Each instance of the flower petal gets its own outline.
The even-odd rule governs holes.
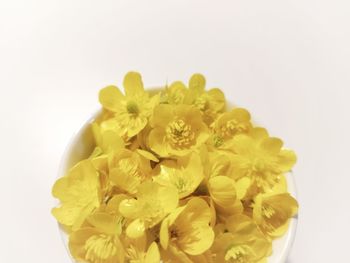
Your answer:
[[[104,152],[107,153],[111,152],[112,151],[117,151],[122,149],[123,147],[124,149],[124,142],[122,138],[115,132],[110,130],[108,130],[102,133],[102,143],[101,147]]]
[[[68,246],[69,244],[69,249],[72,255],[76,260],[80,260],[81,261],[85,260],[86,249],[85,248],[85,242],[92,236],[100,234],[100,232],[93,228],[89,227],[90,228],[82,228],[72,233],[69,237],[69,241]]]
[[[111,234],[115,234],[116,232],[116,222],[114,218],[114,217],[109,214],[101,212],[96,212],[87,218],[87,221],[96,228],[104,232],[105,233]]]
[[[52,210],[52,213],[60,223],[75,230],[80,227],[87,216],[96,208],[100,206],[100,189],[99,176],[92,163],[91,160],[87,159],[78,163],[68,172],[68,175],[61,178],[57,181],[53,187],[52,194],[61,201],[61,206]]]
[[[209,89],[208,94],[210,98],[209,103],[211,107],[209,107],[215,111],[213,112],[220,112],[224,110],[226,106],[226,102],[224,93],[219,89],[218,88],[214,88],[210,90]]]
[[[112,169],[111,169],[109,174],[111,182],[117,187],[131,194],[135,194],[137,191],[137,189],[141,182],[141,178],[132,174],[125,173],[125,172],[118,168],[114,168]]]
[[[126,231],[127,236],[134,239],[142,237],[145,233],[146,228],[145,226],[145,222],[139,219],[136,219],[130,223],[127,228]]]
[[[204,91],[206,82],[205,77],[201,74],[197,74],[199,73],[192,75],[189,81],[189,89],[199,93]]]
[[[99,100],[102,106],[106,109],[114,112],[117,111],[119,105],[121,100],[123,99],[123,96],[119,89],[115,86],[108,86],[100,90],[99,95]]]
[[[161,261],[160,258],[160,254],[157,243],[153,242],[152,242],[147,251],[145,258],[145,263],[159,263]]]
[[[237,198],[241,200],[242,199],[244,198],[251,184],[251,179],[247,177],[244,177],[236,181],[236,185]]]
[[[296,153],[295,155],[294,151],[288,150],[282,150],[279,155],[279,165],[283,172],[287,172],[290,171],[295,164],[297,160]]]
[[[257,127],[253,128],[250,132],[250,136],[256,140],[259,140],[257,141],[264,139],[268,137],[269,135],[266,129],[261,127]]]
[[[242,108],[234,108],[232,111],[232,118],[236,120],[238,122],[242,122],[249,121],[251,118],[250,114],[246,109]]]
[[[135,72],[129,72],[125,75],[124,79],[123,84],[125,91],[126,96],[134,96],[141,93],[144,93],[144,88],[141,75],[139,73]]]
[[[160,104],[154,108],[154,113],[155,113],[151,119],[150,123],[152,127],[156,127],[159,126],[163,127],[167,125],[172,119],[174,114],[173,111],[173,106],[166,104]]]
[[[108,202],[106,206],[106,211],[111,214],[119,214],[119,208],[120,204],[122,201],[131,198],[127,195],[123,194],[118,194],[112,197]]]
[[[156,162],[159,162],[159,160],[156,156],[151,153],[151,152],[139,149],[137,149],[137,152],[142,156],[149,160]]]
[[[278,138],[272,137],[264,139],[259,146],[268,153],[271,154],[278,154],[280,151],[283,145],[283,141]]]
[[[194,197],[187,203],[186,207],[183,212],[179,216],[176,221],[176,225],[180,228],[183,233],[178,239],[178,246],[185,252],[190,255],[198,255],[204,252],[209,249],[213,242],[214,238],[214,230],[208,225],[211,221],[211,213],[210,209],[208,205],[202,198]]]
[[[124,217],[128,218],[135,219],[138,217],[140,210],[140,208],[136,199],[126,199],[121,201],[119,207],[119,211]]]
[[[170,221],[168,217],[164,219],[161,224],[159,236],[161,246],[165,249],[167,249],[169,244],[169,237],[170,239],[169,232]]]
[[[220,206],[224,207],[233,205],[236,199],[235,181],[232,179],[226,176],[218,176],[211,178],[208,182],[208,186],[210,193],[211,196],[214,202]]]
[[[165,132],[164,129],[160,128],[154,128],[149,134],[149,145],[152,150],[152,151],[156,152],[159,156],[164,157],[168,156],[167,149],[166,151],[166,146],[164,140],[165,136]]]

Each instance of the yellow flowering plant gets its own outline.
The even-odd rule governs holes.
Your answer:
[[[57,180],[52,189],[53,196],[61,203],[51,211],[53,215],[69,236],[69,248],[72,256],[77,262],[96,263],[178,263],[264,263],[272,253],[272,241],[287,232],[290,220],[298,213],[298,203],[289,192],[285,175],[291,170],[297,159],[293,151],[284,148],[282,140],[269,135],[266,129],[254,125],[250,114],[246,109],[235,107],[229,109],[223,92],[219,88],[205,89],[206,81],[203,75],[194,73],[187,85],[180,81],[175,81],[161,90],[145,91],[141,75],[136,72],[128,72],[123,80],[124,94],[115,86],[107,86],[100,91],[99,100],[103,108],[91,125],[94,142],[86,159],[81,160],[68,170],[67,174]]]

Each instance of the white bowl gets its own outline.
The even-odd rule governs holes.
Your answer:
[[[90,118],[72,138],[69,143],[62,158],[59,169],[58,177],[64,176],[71,167],[79,161],[88,157],[92,151],[94,146],[94,142],[93,135],[91,130],[90,125],[93,121],[98,115],[102,111],[96,111]],[[282,237],[273,241],[273,254],[269,258],[268,263],[284,263],[287,259],[289,252],[290,251],[295,237],[297,225],[297,217],[291,219],[289,228],[286,234]],[[296,187],[293,174],[288,172],[287,177],[288,189],[292,196],[297,197]],[[68,236],[63,229],[59,225],[59,230],[65,246],[70,256],[68,245]],[[72,262],[76,262],[71,256]]]

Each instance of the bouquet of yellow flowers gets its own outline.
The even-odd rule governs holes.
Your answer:
[[[248,111],[242,108],[227,109],[226,100],[222,91],[217,88],[205,90],[205,78],[200,74],[194,74],[186,85],[178,80],[161,90],[145,91],[140,73],[130,72],[123,78],[124,94],[115,86],[107,86],[100,91],[99,100],[104,108],[91,125],[95,141],[95,146],[89,157],[76,163],[64,177],[59,178],[53,186],[52,195],[60,200],[60,205],[52,210],[53,215],[64,228],[69,236],[69,247],[71,254],[78,262],[103,263],[143,262],[147,263],[172,262],[263,263],[272,252],[272,241],[286,232],[289,221],[298,211],[297,201],[288,193],[285,173],[291,170],[296,161],[295,152],[283,148],[283,142],[278,138],[270,137],[266,129],[254,126]]]

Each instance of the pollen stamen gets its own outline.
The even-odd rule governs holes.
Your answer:
[[[139,112],[139,108],[136,102],[132,101],[128,101],[126,106],[127,110],[128,113],[132,115],[137,115]]]
[[[195,137],[195,135],[190,125],[186,124],[183,120],[176,120],[171,123],[170,123],[166,129],[166,136],[167,138],[171,143],[174,147],[180,147],[178,148],[185,147],[191,145]]]

